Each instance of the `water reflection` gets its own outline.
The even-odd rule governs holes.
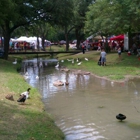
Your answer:
[[[140,125],[140,92],[139,79],[132,80],[125,82],[118,83],[113,81],[108,81],[104,79],[97,78],[93,76],[89,75],[84,75],[76,74],[71,71],[66,72],[55,68],[55,66],[44,65],[44,62],[42,67],[37,66],[35,69],[32,65],[28,65],[27,70],[30,76],[30,79],[27,79],[28,83],[34,87],[38,88],[42,96],[42,99],[45,105],[47,112],[53,115],[56,123],[66,135],[66,140],[113,140],[136,140],[140,139],[140,133],[139,135]],[[66,81],[70,82],[68,86],[64,85],[59,87],[54,86],[53,82],[57,80]],[[116,118],[117,113],[121,113],[126,114],[127,118],[124,122],[119,122]],[[38,73],[39,79],[34,78]]]

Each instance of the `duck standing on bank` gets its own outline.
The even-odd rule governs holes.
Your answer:
[[[57,64],[55,67],[55,68],[59,68],[60,66],[58,61]]]
[[[20,98],[16,101],[18,102],[25,103],[26,99],[30,97],[29,96],[31,88],[28,88],[27,91],[24,92],[20,94]]]
[[[80,66],[82,62],[80,62],[76,64],[78,65],[79,66]]]
[[[11,63],[16,64],[17,64],[17,60],[16,58],[14,62]]]

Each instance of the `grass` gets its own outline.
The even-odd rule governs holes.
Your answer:
[[[41,100],[41,97],[36,88],[31,87],[31,98],[26,100],[26,105],[18,105],[20,104],[16,101],[19,97],[19,95],[29,87],[30,87],[20,74],[18,74],[16,68],[17,70],[18,65],[13,65],[12,62],[15,59],[11,56],[8,61],[0,59],[0,90],[1,88],[0,97],[0,119],[0,140],[62,140],[64,139],[64,135],[60,129],[56,126],[53,120],[51,115],[50,115],[46,113],[48,112],[44,111],[44,106]],[[12,101],[8,100],[4,97],[9,94],[13,95],[14,99],[14,101]],[[18,58],[18,62],[22,60]]]
[[[90,72],[101,77],[105,77],[111,80],[123,80],[127,77],[129,77],[127,76],[133,77],[131,76],[136,77],[140,76],[140,61],[136,55],[127,56],[127,52],[122,53],[122,56],[121,61],[119,58],[117,52],[112,52],[108,54],[107,55],[107,66],[100,66],[97,64],[100,56],[100,52],[94,51],[90,51],[83,54],[81,53],[77,55],[71,55],[67,56],[60,54],[62,55],[58,55],[59,60],[65,59],[63,60],[65,60],[63,64],[61,62],[61,65],[63,65],[71,69],[79,69]],[[79,67],[76,62],[76,60],[74,64],[71,64],[73,63],[67,61],[67,59],[75,59],[75,61],[78,57],[82,62],[82,63]],[[86,62],[85,57],[89,59],[89,61],[87,61]]]

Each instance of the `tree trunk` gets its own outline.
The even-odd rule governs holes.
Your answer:
[[[66,45],[66,51],[70,50],[69,49],[69,41],[68,36],[67,27],[65,27],[65,33]]]
[[[44,47],[45,38],[43,34],[42,39],[42,47],[44,51],[45,49],[45,45]]]
[[[37,50],[40,51],[39,43],[39,39],[37,35]]]
[[[3,29],[4,41],[4,59],[7,60],[8,60],[9,46],[10,36],[10,32],[7,27],[4,31]]]
[[[80,49],[80,45],[81,41],[80,43],[80,37],[79,30],[75,30],[76,37],[77,41],[76,45],[77,49]]]
[[[68,34],[65,34],[66,42],[66,51],[69,51],[69,45]]]

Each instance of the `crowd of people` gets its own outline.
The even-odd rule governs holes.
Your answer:
[[[35,44],[33,43],[29,43],[24,41],[22,42],[11,42],[10,47],[10,51],[17,50],[18,51],[23,50],[27,51],[26,50],[32,49],[30,50],[35,50]]]

